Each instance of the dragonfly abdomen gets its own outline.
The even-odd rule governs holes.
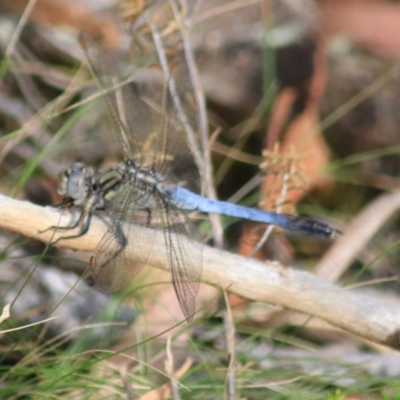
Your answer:
[[[168,186],[165,192],[175,206],[183,210],[190,211],[198,211],[208,213],[217,213],[228,216],[246,219],[257,222],[276,225],[292,231],[297,231],[311,236],[334,237],[340,234],[340,232],[326,223],[305,216],[275,213],[247,207],[221,201],[217,201],[205,198],[180,187]]]

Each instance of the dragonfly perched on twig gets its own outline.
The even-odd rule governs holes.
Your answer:
[[[194,192],[200,181],[200,175],[186,139],[185,124],[195,123],[196,113],[185,92],[187,88],[177,74],[157,74],[157,90],[154,90],[154,76],[151,83],[142,81],[118,86],[112,64],[102,48],[97,42],[85,38],[83,42],[92,72],[106,100],[113,129],[124,153],[124,160],[103,172],[95,172],[81,163],[75,163],[63,173],[59,189],[64,205],[82,207],[82,212],[74,227],[81,227],[78,236],[85,234],[89,227],[92,214],[99,209],[109,210],[111,218],[110,227],[98,246],[95,254],[90,261],[95,285],[104,292],[113,292],[124,288],[146,263],[149,255],[147,250],[155,239],[156,231],[162,230],[174,287],[180,305],[187,321],[192,320],[195,310],[195,302],[201,277],[202,265],[202,243],[190,239],[193,233],[192,225],[188,220],[188,214],[195,212],[220,214],[280,226],[286,229],[310,235],[332,238],[339,232],[327,224],[305,216],[273,213],[206,198]],[[127,260],[124,250],[131,245],[137,262]],[[138,224],[151,229],[139,232]]]

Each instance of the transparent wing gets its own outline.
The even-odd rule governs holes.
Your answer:
[[[188,76],[189,72],[184,66],[184,59],[177,60],[178,55],[171,56],[169,61],[171,65],[170,76],[166,78],[159,68],[154,68],[154,64],[158,62],[157,54],[149,49],[144,56],[142,50],[137,46],[132,45],[132,59],[135,64],[120,56],[114,56],[106,52],[99,41],[90,38],[86,35],[82,35],[81,40],[93,74],[100,89],[103,93],[109,112],[112,129],[120,144],[126,159],[133,159],[139,164],[156,170],[168,178],[170,183],[186,185],[192,190],[198,190],[201,185],[198,164],[194,159],[192,151],[193,146],[189,146],[187,129],[193,125],[192,132],[197,132],[196,123],[196,107],[193,102],[193,96],[189,95],[191,89]],[[153,68],[137,66],[138,59],[143,66],[153,64]],[[176,106],[177,98],[181,106],[179,110]],[[182,112],[186,118],[186,125],[182,119]],[[175,89],[173,94],[171,88]]]
[[[165,68],[151,69],[136,68],[132,70],[126,61],[118,58],[118,69],[114,58],[106,53],[100,43],[83,36],[81,40],[93,72],[106,100],[113,130],[122,148],[126,160],[134,160],[136,164],[155,171],[163,176],[165,182],[186,186],[193,190],[197,190],[201,186],[198,162],[194,160],[193,153],[196,145],[194,137],[197,132],[197,110],[193,99],[188,70],[178,48],[174,48],[168,43],[157,49],[153,49],[146,52],[150,64],[160,60],[161,64],[168,64],[167,73]],[[162,231],[168,262],[172,272],[173,284],[180,304],[187,320],[191,320],[195,311],[195,300],[201,276],[202,263],[201,246],[188,239],[186,235],[192,233],[185,216],[179,209],[174,209],[160,193],[153,193],[148,206],[137,209],[136,203],[140,203],[133,179],[129,188],[119,195],[112,208],[113,221],[110,228],[101,241],[91,263],[95,285],[105,292],[112,292],[125,287],[144,266],[153,247],[157,231]],[[132,45],[133,60],[144,59],[141,48]],[[127,257],[126,246],[135,261]],[[161,55],[168,52],[168,57],[163,60]],[[145,230],[137,229],[137,225],[145,226]],[[124,75],[130,78],[124,80]]]
[[[115,135],[119,142],[125,157],[131,157],[139,152],[139,148],[130,142],[128,138],[128,124],[123,113],[120,104],[131,99],[124,98],[124,94],[120,89],[123,78],[119,72],[115,59],[111,54],[107,54],[100,41],[87,34],[80,34],[80,43],[84,50],[90,66],[92,74],[105,99],[109,113],[110,122]],[[136,129],[140,129],[139,125]]]
[[[158,128],[167,137],[163,142],[163,152],[168,155],[172,153],[173,157],[171,164],[165,163],[160,168],[169,167],[168,175],[174,178],[178,176],[179,180],[171,180],[171,183],[187,186],[191,191],[198,191],[201,186],[201,174],[204,164],[199,145],[199,128],[200,124],[198,98],[194,95],[199,88],[195,87],[192,77],[194,71],[190,70],[186,61],[184,47],[179,29],[170,31],[167,26],[157,26],[150,17],[148,21],[158,60],[163,72],[163,106],[165,110],[164,117],[160,120],[163,125]],[[170,32],[166,36],[164,29]]]
[[[134,188],[129,189],[116,196],[113,206],[112,219],[110,227],[98,245],[96,252],[91,261],[92,277],[97,288],[106,293],[110,293],[118,291],[126,287],[131,281],[142,269],[146,264],[156,236],[156,231],[152,229],[143,230],[135,229],[135,225],[129,225],[131,223],[138,223],[148,218],[145,213],[137,211],[133,213],[130,208],[129,204],[135,204],[135,198],[136,194]],[[133,254],[129,258],[125,250],[128,244]],[[124,220],[129,224],[124,225]]]
[[[202,268],[202,244],[189,238],[193,236],[193,228],[191,223],[181,211],[173,208],[169,205],[165,205],[162,215],[164,226],[164,238],[168,256],[168,260],[172,275],[172,280],[175,291],[182,310],[188,322],[192,320],[196,309],[195,304],[201,278]]]
[[[172,281],[180,305],[187,321],[191,321],[195,312],[195,302],[201,278],[202,266],[202,243],[189,239],[188,235],[192,236],[193,230],[192,224],[180,210],[173,208],[161,196],[155,197],[154,201],[158,206],[150,210],[137,210],[130,208],[129,204],[135,205],[134,189],[131,189],[128,195],[116,202],[112,224],[100,243],[91,263],[93,277],[96,287],[105,292],[114,292],[122,289],[128,285],[147,263],[157,235],[162,227],[163,236],[159,236],[163,243],[172,275]],[[125,250],[129,245],[129,255]],[[140,230],[139,225],[147,228]],[[124,226],[123,221],[129,222]]]

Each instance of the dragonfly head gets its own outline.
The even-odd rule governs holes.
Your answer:
[[[84,204],[92,185],[93,175],[93,171],[80,162],[76,162],[59,175],[58,193],[63,196],[63,204],[70,204],[79,206]]]

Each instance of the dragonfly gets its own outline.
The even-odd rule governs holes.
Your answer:
[[[83,235],[88,231],[92,217],[97,210],[106,210],[110,217],[109,228],[100,242],[90,262],[94,284],[103,292],[110,293],[122,290],[146,265],[156,233],[161,231],[171,273],[173,286],[184,316],[189,323],[193,319],[202,270],[202,243],[192,239],[195,231],[189,217],[195,213],[213,213],[277,226],[307,235],[333,238],[340,232],[324,222],[306,216],[276,213],[211,199],[202,196],[195,191],[200,185],[200,174],[186,138],[185,128],[187,123],[196,124],[196,112],[187,95],[188,85],[180,79],[185,74],[163,75],[155,91],[152,83],[134,82],[116,87],[116,82],[120,82],[108,57],[98,43],[87,39],[83,43],[92,73],[106,101],[112,128],[124,154],[124,160],[102,171],[96,171],[81,162],[73,163],[61,176],[58,191],[63,196],[62,205],[70,207],[79,207],[81,211],[79,217],[73,226],[65,229],[79,228],[78,235],[62,237],[65,239]],[[133,253],[135,261],[127,257],[125,250],[128,246]],[[178,93],[181,107],[175,106]],[[188,117],[182,121],[182,108]],[[148,228],[140,230],[140,226]]]

